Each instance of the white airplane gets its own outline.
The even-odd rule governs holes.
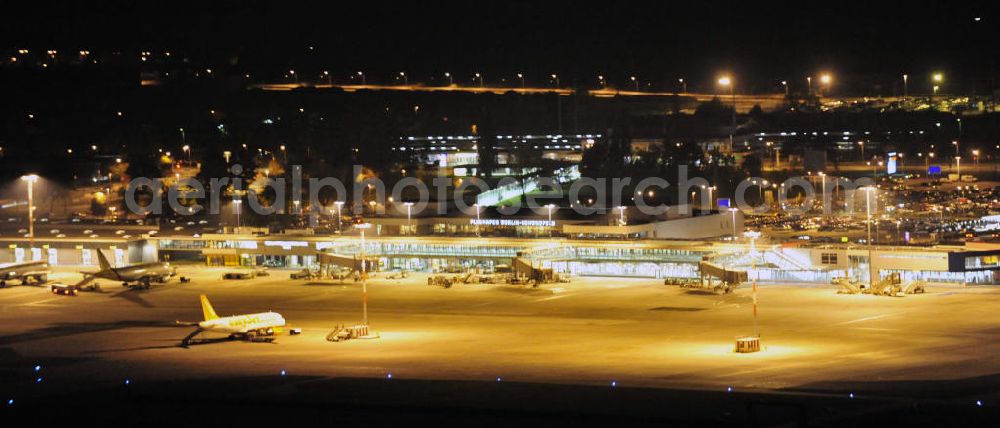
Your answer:
[[[82,287],[98,278],[119,281],[127,288],[131,286],[149,289],[152,282],[164,283],[177,274],[176,267],[171,266],[169,262],[157,262],[138,264],[116,268],[112,266],[102,251],[97,250],[100,270],[95,272],[81,272],[85,278],[75,286]]]
[[[204,317],[204,321],[193,323],[179,323],[177,324],[197,326],[197,329],[182,340],[181,346],[187,347],[195,336],[203,332],[211,332],[228,334],[230,338],[240,338],[251,341],[266,340],[273,340],[274,336],[282,331],[287,323],[281,314],[272,311],[243,315],[238,315],[223,317],[218,316],[208,299],[203,293],[200,297]],[[298,334],[300,329],[291,329],[290,334]]]
[[[48,274],[52,272],[47,261],[30,261],[26,262],[5,264],[0,265],[0,288],[6,287],[7,281],[20,280],[23,285],[27,284],[29,280],[34,279],[39,283],[43,283],[47,282]]]

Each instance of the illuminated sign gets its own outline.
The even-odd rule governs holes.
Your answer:
[[[556,221],[542,220],[518,219],[470,219],[470,224],[478,226],[494,226],[517,227],[556,227]]]
[[[721,198],[717,199],[718,208],[728,208],[731,206],[730,199],[728,198]]]
[[[888,152],[887,170],[887,174],[895,174],[897,171],[897,152]]]
[[[940,175],[941,173],[941,166],[939,165],[932,165],[928,167],[928,174],[931,175]]]

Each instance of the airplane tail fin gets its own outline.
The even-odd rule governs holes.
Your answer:
[[[208,299],[206,295],[202,294],[200,297],[202,307],[205,320],[208,321],[213,320],[219,318],[211,304]]]
[[[106,257],[100,249],[98,249],[97,252],[100,268],[103,271],[107,271],[113,269]]]

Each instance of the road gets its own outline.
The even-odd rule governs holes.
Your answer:
[[[417,84],[399,85],[378,85],[282,83],[265,83],[253,85],[254,88],[270,91],[289,91],[303,88],[336,89],[351,92],[362,90],[384,91],[425,92],[453,93],[457,92],[502,94],[507,93],[530,94],[557,94],[567,96],[575,91],[571,88],[537,87],[511,87],[471,86],[426,86]],[[679,96],[693,99],[699,102],[705,102],[717,98],[728,104],[732,102],[733,97],[727,93],[723,94],[711,93],[686,93],[643,91],[611,89],[592,89],[587,91],[589,95],[597,97],[612,97],[616,96],[637,97],[666,97]],[[756,105],[760,105],[763,110],[768,111],[781,107],[785,101],[785,95],[780,93],[751,95],[737,94],[735,98],[737,111],[744,113],[748,112]],[[846,98],[822,98],[821,103],[840,102],[851,103],[871,100],[867,98],[852,97]],[[897,101],[898,97],[883,97],[878,99],[888,102]]]

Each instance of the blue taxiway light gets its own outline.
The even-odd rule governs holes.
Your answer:
[[[130,385],[131,381],[131,380],[127,378],[124,380],[124,384],[126,385]]]
[[[35,365],[34,367],[34,371],[37,372],[39,372],[41,370],[42,366],[40,365]]]

